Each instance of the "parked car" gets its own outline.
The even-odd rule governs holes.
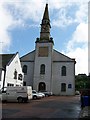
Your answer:
[[[32,98],[34,99],[38,99],[42,98],[42,94],[39,94],[36,90],[32,90]]]
[[[42,98],[46,97],[45,96],[45,94],[40,92],[38,92],[41,96],[42,94]]]
[[[46,94],[44,95],[47,96],[51,96],[52,94],[52,92],[49,92],[45,90],[43,90],[38,92]]]
[[[76,90],[75,93],[75,95],[80,95],[80,92]]]
[[[90,106],[90,89],[84,89],[82,90],[81,91],[81,107]]]

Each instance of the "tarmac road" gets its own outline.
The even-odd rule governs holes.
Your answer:
[[[9,118],[9,120],[13,118],[16,118],[19,120],[21,119],[25,120],[23,119],[28,120],[25,118],[29,118],[27,119],[29,120],[33,118],[37,118],[35,119],[40,118],[67,118],[78,119],[80,114],[81,109],[80,104],[80,97],[78,96],[49,96],[51,97],[46,97],[39,100],[32,100],[28,103],[3,103],[2,106],[2,116],[3,120],[6,118]],[[15,120],[17,119],[13,119]]]

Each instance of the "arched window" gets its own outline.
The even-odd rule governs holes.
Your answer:
[[[17,79],[17,72],[15,68],[14,75],[14,79]]]
[[[66,91],[66,83],[61,83],[61,91],[64,92]]]
[[[24,74],[27,74],[27,65],[24,65],[22,70]]]
[[[46,89],[46,84],[44,82],[40,82],[38,86],[38,91],[45,91]]]
[[[45,65],[43,63],[40,67],[40,74],[45,74]]]
[[[62,66],[61,70],[61,74],[62,76],[66,76],[66,66]]]

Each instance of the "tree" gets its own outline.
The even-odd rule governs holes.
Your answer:
[[[89,89],[90,87],[90,76],[88,76],[85,74],[77,74],[79,75],[75,76],[75,88],[76,90],[85,89]]]

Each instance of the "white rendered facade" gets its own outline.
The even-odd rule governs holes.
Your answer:
[[[50,37],[50,27],[51,29],[50,23],[48,10],[48,6],[46,3],[46,6],[44,14],[42,21],[41,26],[40,38],[37,38],[35,44],[35,50],[21,57],[21,61],[22,69],[26,71],[23,72],[25,72],[24,77],[25,75],[24,80],[26,83],[26,85],[31,85],[33,89],[38,90],[36,91],[46,90],[51,92],[56,95],[74,95],[75,93],[75,59],[72,59],[53,49],[54,44],[53,40],[54,39]],[[26,70],[22,68],[24,68],[25,66]]]
[[[5,71],[4,70],[0,68],[0,90],[3,86],[3,82],[4,76]]]
[[[4,86],[4,88],[8,86],[23,86],[23,78],[24,78],[21,65],[18,53],[14,54],[13,56],[5,66],[5,68],[3,69],[1,69],[1,75],[0,73],[1,81],[0,80],[1,83],[1,90]],[[5,54],[6,55],[2,54],[2,56],[6,56],[4,58],[7,56],[9,56],[11,55]],[[4,61],[3,57],[2,58]]]

